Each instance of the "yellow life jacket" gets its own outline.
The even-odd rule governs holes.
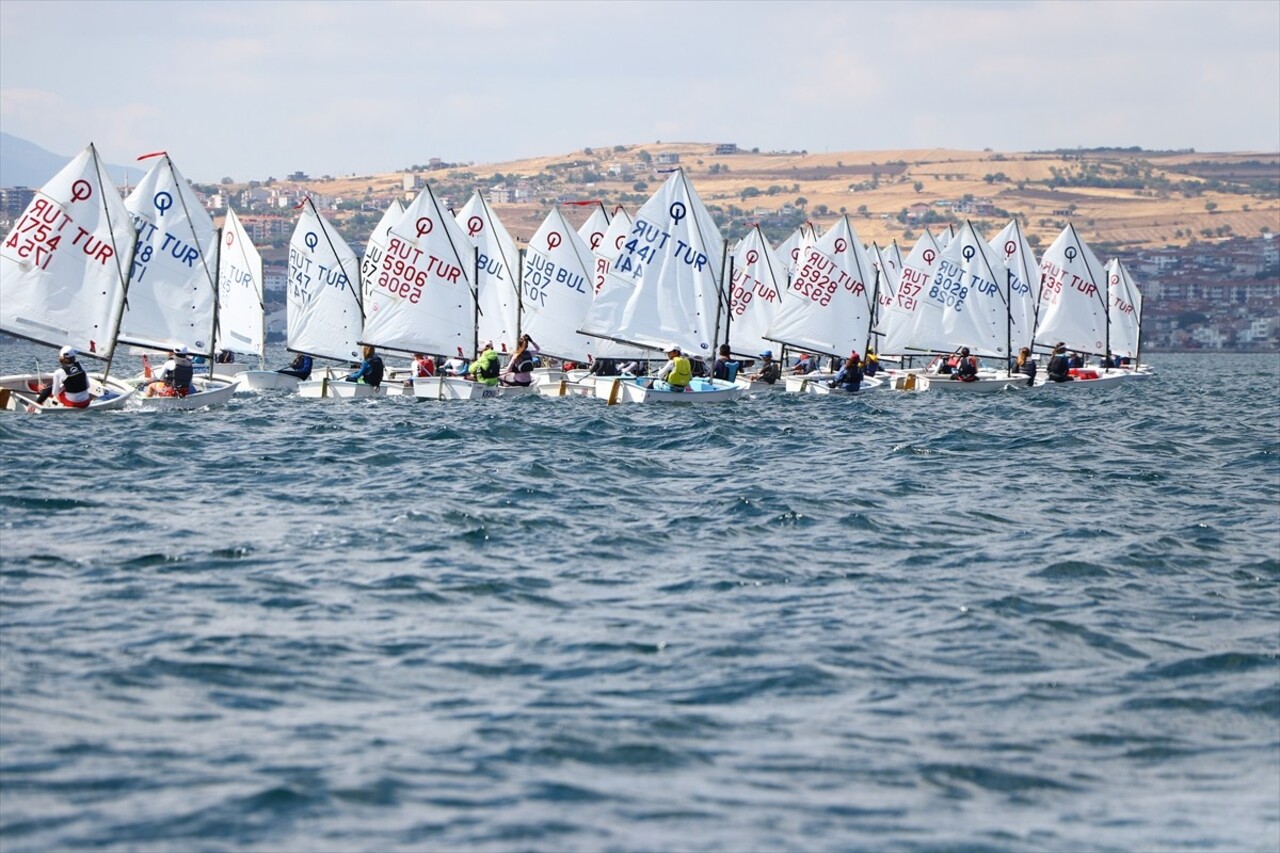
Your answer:
[[[673,368],[666,380],[668,384],[674,387],[683,388],[689,385],[692,378],[692,372],[690,360],[682,356],[678,356],[673,359]]]

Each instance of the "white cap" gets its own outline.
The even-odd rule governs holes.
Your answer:
[[[666,347],[665,352],[681,352],[681,348],[676,344],[672,343]]]
[[[189,355],[188,350],[186,346],[180,344],[172,347],[172,352],[173,352],[179,355]]]
[[[60,349],[59,356],[61,358],[75,358],[78,354],[76,350],[69,346],[65,346]]]

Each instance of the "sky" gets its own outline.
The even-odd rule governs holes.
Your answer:
[[[1107,146],[1208,151],[1280,151],[1280,4],[1277,0],[1002,2],[983,0],[884,2],[735,0],[674,2],[345,0],[110,2],[0,0],[0,129],[70,158],[92,140],[110,163],[129,164],[140,154],[166,149],[190,181],[279,179],[294,171],[337,176],[385,173],[430,160],[490,163],[622,144],[725,141],[760,150],[856,151],[947,148],[1008,151]]]

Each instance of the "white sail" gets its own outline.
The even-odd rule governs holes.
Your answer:
[[[139,235],[129,279],[126,307],[118,335],[119,341],[141,347],[164,350],[181,343],[196,353],[213,354],[217,287],[217,233],[211,218],[167,154],[163,153],[125,201]]]
[[[819,238],[816,228],[811,222],[805,222],[794,231],[776,248],[775,255],[783,265],[786,278],[789,280],[793,278],[801,263],[801,259],[809,246],[816,244]]]
[[[1142,297],[1125,266],[1117,259],[1113,259],[1106,267],[1109,307],[1110,337],[1110,350],[1113,355],[1137,358],[1140,352]]]
[[[927,349],[916,338],[917,329],[921,329],[920,338],[926,338],[941,320],[940,310],[934,309],[936,314],[927,315],[927,319],[935,322],[925,322],[925,301],[942,251],[930,231],[926,228],[903,263],[892,303],[883,312],[883,338],[880,343],[882,352],[903,355]]]
[[[577,232],[593,253],[603,244],[604,235],[608,228],[610,219],[602,203],[596,202],[590,215]]]
[[[308,197],[302,204],[302,211],[290,241],[287,296],[288,348],[293,351],[346,362],[356,361],[360,359],[358,343],[363,323],[358,259],[348,245],[332,226],[316,209]]]
[[[263,261],[233,209],[229,207],[222,231],[222,239],[218,267],[218,333],[216,349],[264,358],[265,354],[265,330],[263,282]]]
[[[932,349],[953,351],[967,346],[974,356],[1006,359],[1009,354],[1011,327],[1007,301],[1008,273],[1000,256],[975,229],[971,222],[966,222],[944,250],[931,286],[943,304],[942,337],[933,343]]]
[[[519,285],[518,281],[519,257],[515,242],[480,193],[476,191],[457,217],[457,222],[479,252],[469,262],[472,268],[468,271],[474,281],[480,313],[475,324],[479,341],[492,341],[499,352],[512,351],[519,335]]]
[[[404,215],[405,205],[398,199],[394,199],[383,214],[379,222],[370,235],[362,258],[360,268],[364,299],[367,303],[385,252],[390,230]]]
[[[945,230],[940,232],[936,239],[937,244],[939,248],[944,250],[955,236],[956,232],[953,226],[948,224]]]
[[[633,219],[620,205],[615,211],[599,243],[591,245],[595,263],[593,282],[595,294],[599,294],[612,267],[613,260],[621,253],[631,231]]]
[[[692,357],[712,355],[716,346],[721,277],[724,261],[724,241],[709,212],[681,169],[677,169],[641,209],[584,323],[582,331],[661,351],[673,342]]]
[[[600,293],[613,263],[627,241],[633,224],[632,216],[621,206],[616,206],[607,227],[597,245],[592,247],[593,267],[593,287],[596,297]],[[630,360],[641,360],[652,357],[652,352],[605,338],[597,338],[591,351],[594,356]]]
[[[861,352],[869,343],[873,306],[874,273],[865,249],[846,215],[814,245],[804,252],[801,265],[792,279],[766,338],[804,350],[842,357],[854,350]]]
[[[532,338],[543,354],[563,359],[585,361],[596,354],[603,339],[586,336],[578,332],[594,298],[592,282],[593,255],[586,242],[569,224],[558,207],[552,209],[530,241],[525,252],[522,275],[522,331]]]
[[[1069,350],[1102,355],[1107,348],[1107,311],[1104,270],[1093,252],[1079,237],[1072,224],[1068,224],[1043,256],[1040,264],[1041,280],[1037,326],[1035,337],[1036,343],[1048,347],[1062,341]]]
[[[372,286],[361,341],[394,350],[452,356],[461,351],[469,354],[475,347],[475,304],[471,277],[473,248],[449,212],[442,207],[428,184],[419,194],[388,233],[386,250]]]
[[[127,270],[137,234],[117,190],[111,183],[92,143],[39,190],[0,246],[0,331],[53,346],[70,345],[84,354],[106,359],[112,354],[124,298]]]
[[[989,243],[1002,258],[1011,275],[1007,285],[1010,297],[1010,312],[1012,320],[1014,354],[1022,347],[1029,347],[1034,336],[1036,303],[1039,286],[1039,267],[1032,248],[1021,230],[1018,220],[1014,219]]]
[[[896,299],[898,281],[902,272],[902,260],[895,241],[887,250],[874,243],[868,253],[869,259],[875,274],[876,312],[873,333],[876,349],[882,349],[882,342],[888,334],[887,328],[894,316],[889,311]]]
[[[778,259],[757,224],[740,241],[733,255],[734,263],[730,289],[731,318],[729,332],[729,343],[733,352],[753,357],[769,345],[764,337],[772,322],[787,287],[785,267]]]

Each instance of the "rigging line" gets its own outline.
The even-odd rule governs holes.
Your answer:
[[[352,279],[347,269],[342,257],[329,233],[329,226],[326,219],[321,216],[315,206],[312,198],[307,196],[306,203],[315,215],[329,247],[342,270],[344,276],[347,280],[347,288],[356,299],[362,322],[364,318],[363,294],[362,290],[363,286],[358,263],[356,267],[355,287],[352,286]],[[348,251],[354,261],[354,255],[348,246]]]
[[[117,308],[111,333],[110,350],[104,367],[103,378],[106,379],[110,371],[116,347],[116,340],[127,302],[129,277],[125,276],[120,264],[121,255],[115,242],[115,233],[104,190],[110,184],[105,182],[104,170],[95,145],[90,142],[90,148],[98,181],[98,190],[113,247],[113,256],[122,288],[122,295]],[[135,228],[131,248],[129,265],[131,271],[137,248],[138,236]]]

